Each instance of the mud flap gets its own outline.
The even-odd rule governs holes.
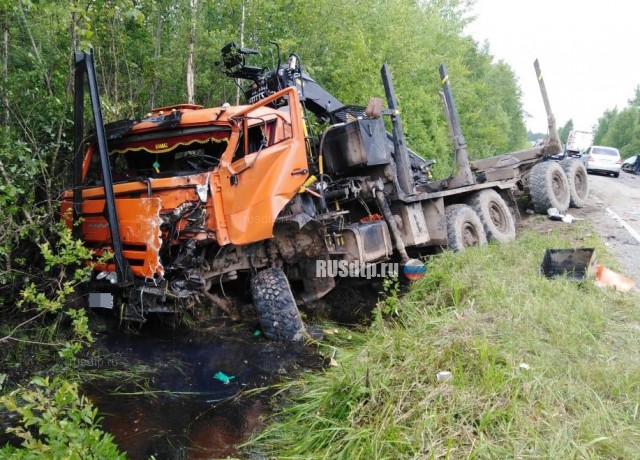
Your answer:
[[[304,288],[302,296],[303,302],[307,305],[323,297],[335,287],[335,278],[327,275],[322,277],[317,276],[316,269],[317,259],[308,259],[303,261],[299,264]]]
[[[329,253],[325,241],[325,229],[320,223],[304,213],[300,213],[284,218],[279,218],[278,222],[274,228],[274,237],[273,242],[287,264],[298,264],[304,288],[303,295],[303,302],[308,303],[320,299],[335,287],[335,281],[333,277],[316,277],[316,261],[321,260],[329,260]]]

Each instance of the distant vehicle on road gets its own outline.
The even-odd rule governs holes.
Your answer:
[[[581,159],[588,172],[598,172],[612,174],[615,178],[619,177],[620,171],[623,163],[618,149],[612,147],[600,146],[590,146],[582,156]]]
[[[569,133],[567,141],[565,148],[566,155],[574,156],[586,151],[592,146],[594,138],[594,134],[591,132],[574,130]]]
[[[623,161],[621,169],[626,172],[633,173],[635,173],[635,163],[638,156],[639,155],[634,155],[630,157]]]
[[[564,146],[563,151],[555,155],[551,156],[551,159],[556,160],[562,160],[569,157],[580,158],[588,148],[592,146],[594,138],[594,134],[592,132],[573,130],[569,133],[566,144]]]

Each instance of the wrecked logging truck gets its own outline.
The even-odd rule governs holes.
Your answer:
[[[561,149],[539,68],[535,65],[549,119],[549,141],[534,148],[470,162],[444,65],[440,69],[443,102],[455,153],[456,170],[446,180],[433,180],[429,169],[433,163],[407,148],[389,68],[385,65],[381,71],[388,109],[374,97],[367,107],[344,105],[303,71],[295,54],[272,70],[247,64],[247,57],[257,52],[230,43],[222,49],[224,73],[238,81],[246,81],[246,105],[207,108],[190,103],[154,109],[144,118],[103,125],[92,54],[76,53],[74,186],[63,194],[61,211],[80,239],[98,255],[112,254],[110,261],[95,263],[89,306],[113,308],[124,320],[144,321],[148,314],[181,313],[208,304],[233,314],[233,299],[226,296],[234,286],[242,292],[250,290],[265,336],[278,341],[299,341],[305,329],[297,307],[317,301],[336,286],[334,276],[316,277],[317,261],[343,261],[372,264],[394,259],[406,264],[415,249],[444,245],[456,251],[491,240],[507,241],[515,237],[516,194],[529,194],[538,212],[553,206],[564,212],[572,198],[585,193],[557,162],[546,160]],[[83,122],[85,84],[90,94],[95,132],[85,137]],[[316,136],[308,119],[312,113],[326,128]],[[390,117],[391,133],[385,129],[384,117]]]

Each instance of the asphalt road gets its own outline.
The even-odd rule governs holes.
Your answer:
[[[636,286],[640,286],[640,176],[633,175],[622,171],[620,177],[616,178],[609,176],[589,174],[590,195],[590,203],[577,214],[582,214],[593,222],[595,228],[608,246],[617,257],[624,269],[624,274],[636,281]],[[573,209],[568,211],[573,214]]]

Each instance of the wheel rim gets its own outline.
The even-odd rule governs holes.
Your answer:
[[[462,236],[463,242],[465,247],[476,245],[479,243],[479,238],[478,233],[474,225],[469,222],[465,222],[462,228]]]
[[[576,191],[579,196],[582,197],[584,196],[586,189],[586,179],[580,170],[574,177],[574,182]]]
[[[508,230],[507,219],[504,213],[504,209],[496,202],[491,202],[489,209],[489,215],[491,220],[496,227],[502,232],[507,232]]]
[[[552,187],[554,195],[556,198],[561,200],[565,195],[566,191],[564,185],[564,183],[560,174],[554,174],[552,180]]]

